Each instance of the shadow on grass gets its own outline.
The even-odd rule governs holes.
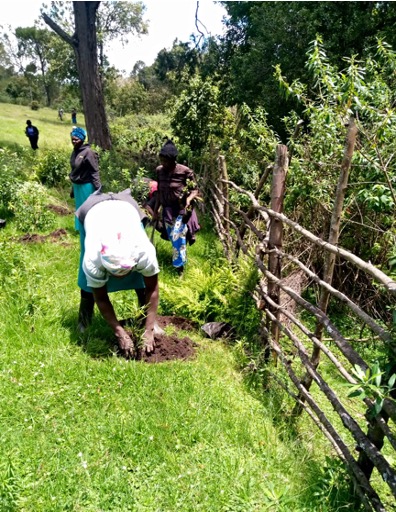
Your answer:
[[[78,330],[78,309],[64,311],[62,317],[62,326],[68,330],[70,334],[70,339],[71,343],[79,347],[91,357],[96,359],[101,358],[105,359],[113,356],[117,351],[117,347],[114,335],[95,307],[95,314],[91,325],[82,333]]]
[[[24,148],[30,148],[30,145],[28,140],[26,138],[26,145],[21,146],[23,145],[16,143],[8,141],[10,140],[2,139],[0,137],[0,148],[9,150],[12,152],[19,152]]]
[[[333,512],[347,510],[351,510],[355,512],[362,512],[364,508],[357,495],[354,489],[354,485],[346,466],[339,458],[326,456],[324,462],[314,461],[311,460],[309,466],[305,463],[306,475],[306,484],[305,489],[300,497],[302,503],[306,502],[310,504],[312,510],[320,510],[324,512]]]

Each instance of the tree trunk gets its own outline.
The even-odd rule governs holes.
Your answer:
[[[75,19],[75,34],[71,37],[65,32],[52,20],[45,14],[43,14],[44,21],[48,25],[65,41],[72,46],[75,54],[83,103],[84,112],[89,142],[97,145],[106,150],[111,149],[111,142],[109,129],[106,116],[104,100],[103,88],[99,73],[97,49],[96,24],[96,13],[100,3],[91,1],[89,2],[73,2],[73,7]]]

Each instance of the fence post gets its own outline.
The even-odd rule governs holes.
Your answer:
[[[258,199],[264,185],[267,180],[270,173],[273,169],[273,165],[267,165],[265,170],[261,177],[254,193],[254,198]],[[242,221],[239,231],[240,239],[243,240],[246,232],[247,226],[245,221]],[[247,213],[248,219],[252,219],[255,215],[256,211],[253,205],[249,209]],[[239,254],[239,244],[237,241],[235,250],[237,255]]]
[[[224,226],[226,233],[225,232],[229,245],[230,243],[229,212],[229,191],[228,180],[228,175],[225,157],[221,155],[218,156],[219,171],[220,179],[226,181],[220,181],[221,188],[223,196],[222,200],[223,202]]]
[[[271,190],[271,209],[278,213],[283,213],[283,206],[286,176],[288,167],[288,151],[286,145],[278,145],[276,151],[276,158],[273,170],[273,174]],[[279,279],[281,278],[281,256],[274,249],[281,249],[283,244],[283,225],[281,221],[271,217],[269,232],[269,238],[268,247],[269,251],[268,266],[269,271]],[[267,318],[267,329],[271,337],[269,345],[273,343],[277,343],[279,339],[279,327],[277,323]],[[280,304],[280,290],[276,283],[268,280],[268,294],[274,303]],[[269,306],[271,312],[279,321],[279,309]],[[269,354],[267,349],[266,359],[268,359]],[[273,352],[274,359],[276,359],[275,353]]]
[[[341,164],[341,168],[331,220],[328,242],[333,245],[338,245],[341,222],[341,218],[345,195],[349,177],[349,173],[357,135],[357,129],[353,117],[350,116],[343,158]],[[329,284],[332,283],[336,258],[336,254],[328,253],[325,261],[323,281]],[[322,288],[318,306],[320,310],[326,313],[330,295],[328,289]],[[320,360],[320,348],[315,344],[312,352],[311,361],[314,368],[317,368]],[[302,385],[309,391],[312,382],[312,378],[307,372],[302,380]],[[323,333],[323,326],[319,321],[316,325],[314,336],[320,341]],[[303,411],[301,405],[297,403],[294,410],[294,414],[299,414]]]

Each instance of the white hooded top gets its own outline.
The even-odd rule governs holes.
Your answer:
[[[87,279],[87,284],[92,288],[99,288],[105,285],[109,278],[109,269],[114,267],[114,275],[126,273],[121,268],[131,266],[133,271],[137,271],[147,278],[160,273],[155,249],[148,237],[141,223],[138,212],[132,205],[124,201],[116,200],[107,200],[94,205],[88,212],[85,218],[84,227],[86,233],[85,242],[85,252],[82,267]],[[117,270],[118,262],[120,262],[120,271]]]

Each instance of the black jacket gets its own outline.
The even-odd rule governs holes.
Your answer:
[[[83,144],[80,148],[73,150],[70,160],[71,168],[72,169],[69,177],[73,184],[81,184],[92,183],[97,191],[101,187],[101,183],[99,173],[99,163],[98,154],[92,150],[89,144]]]

